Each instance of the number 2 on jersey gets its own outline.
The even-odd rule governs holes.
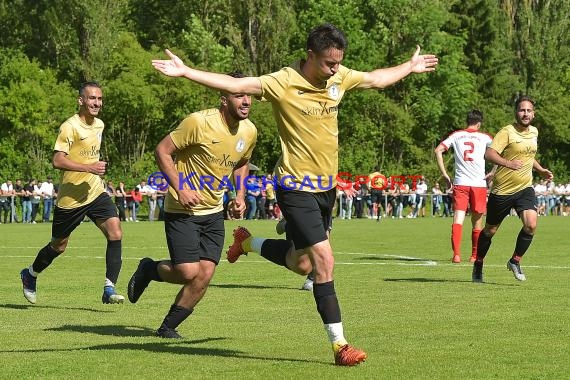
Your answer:
[[[469,149],[465,149],[463,153],[463,157],[464,161],[473,161],[473,158],[468,155],[474,152],[474,146],[473,142],[467,141],[463,143],[465,144],[463,145],[470,147]]]

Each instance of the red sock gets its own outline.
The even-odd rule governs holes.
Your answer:
[[[462,233],[462,225],[460,224],[452,224],[452,229],[451,242],[454,256],[460,256],[461,247]]]
[[[471,238],[472,242],[472,257],[476,257],[477,253],[477,244],[479,236],[481,232],[481,230],[477,230],[473,229],[472,232]]]

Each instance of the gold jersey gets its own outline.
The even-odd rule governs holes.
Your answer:
[[[508,125],[500,130],[496,135],[491,143],[490,147],[496,151],[504,158],[508,160],[520,160],[524,163],[521,169],[513,170],[499,165],[495,174],[491,193],[499,195],[508,195],[513,194],[521,190],[532,186],[532,171],[537,149],[538,130],[533,126],[529,126],[528,130],[524,132],[520,132],[512,125]]]
[[[54,147],[54,151],[64,152],[71,161],[82,164],[90,164],[100,161],[100,147],[104,128],[104,124],[102,120],[95,118],[93,124],[89,125],[83,122],[77,113],[62,124]],[[65,170],[61,170],[60,184],[58,189],[57,206],[66,209],[72,209],[89,204],[101,194],[105,192],[105,187],[102,178],[98,175],[86,172],[81,172]]]
[[[176,190],[170,186],[165,201],[165,211],[173,213],[185,213],[193,215],[206,215],[215,213],[223,210],[223,202],[224,186],[231,185],[233,171],[237,163],[243,159],[249,159],[255,146],[257,138],[257,130],[254,125],[249,119],[241,120],[238,127],[234,130],[230,130],[218,109],[209,109],[193,113],[183,120],[175,130],[169,134],[178,151],[174,160],[179,177],[180,186],[193,190],[199,191],[203,198],[202,203],[195,206],[190,210],[184,208],[178,201]],[[235,186],[244,186],[245,182],[243,178]]]
[[[376,171],[368,175],[369,181],[369,185],[370,189],[380,190],[384,190],[386,188],[386,184],[384,182],[385,177],[380,173],[380,172]]]
[[[323,88],[318,88],[309,83],[300,72],[300,61],[277,72],[261,76],[262,94],[264,99],[271,102],[279,133],[282,153],[275,167],[276,181],[284,188],[312,192],[321,192],[335,187],[338,168],[338,114],[339,104],[346,91],[355,87],[362,82],[364,73],[349,69],[341,65],[337,73],[328,80]]]

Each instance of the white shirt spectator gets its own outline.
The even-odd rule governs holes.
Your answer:
[[[48,182],[43,182],[40,187],[39,190],[40,193],[43,198],[52,198],[53,196],[54,191],[54,187],[53,183],[48,180]]]
[[[547,189],[545,185],[542,183],[540,183],[536,185],[534,189],[537,196],[538,195],[543,195],[545,194]]]
[[[422,180],[417,184],[416,189],[416,194],[426,194],[428,189],[428,187],[426,183]]]
[[[13,185],[10,183],[9,185],[6,181],[5,183],[2,183],[0,187],[0,199],[3,200],[7,200],[12,194],[13,196]]]

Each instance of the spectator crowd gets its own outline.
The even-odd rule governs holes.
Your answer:
[[[336,217],[340,219],[366,218],[377,220],[384,218],[415,218],[429,215],[433,217],[453,217],[452,187],[443,188],[436,182],[430,190],[423,176],[414,185],[411,181],[390,183],[379,186],[383,189],[373,194],[373,188],[368,181],[353,182],[337,188]],[[45,181],[39,181],[33,178],[24,183],[21,179],[2,181],[0,189],[0,223],[24,223],[33,224],[50,221],[57,196],[57,186],[50,175]],[[106,190],[113,198],[121,220],[125,222],[139,222],[141,210],[148,221],[163,220],[165,190],[161,190],[147,184],[146,180],[141,180],[139,184],[128,189],[122,181],[115,185],[112,180],[106,182]],[[261,219],[278,220],[282,217],[277,203],[271,174],[253,177],[246,183],[246,197],[247,209],[244,219]],[[534,184],[539,216],[570,216],[570,182],[566,184],[543,180]],[[226,187],[224,198],[225,219],[233,219],[227,210],[235,198],[235,191]],[[354,195],[347,195],[349,189],[353,189]]]

